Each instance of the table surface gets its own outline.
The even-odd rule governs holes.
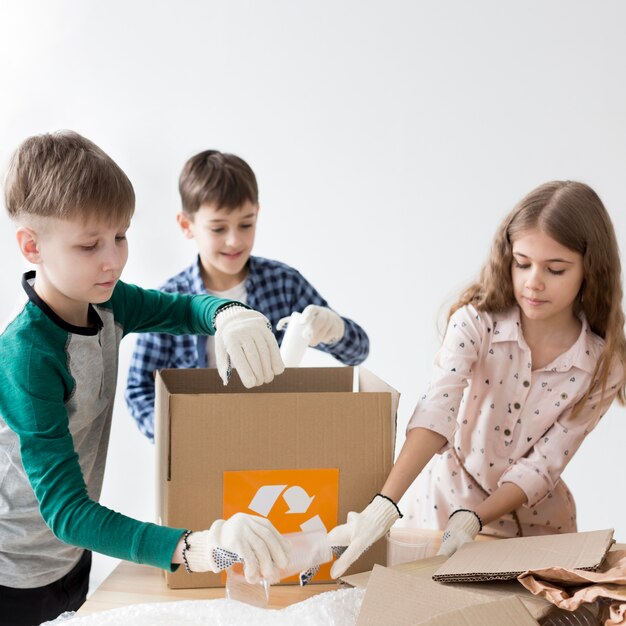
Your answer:
[[[163,573],[160,569],[128,562],[121,562],[94,592],[77,613],[83,615],[134,604],[184,600],[217,599],[226,597],[224,587],[195,589],[168,589]],[[341,583],[327,583],[313,584],[303,587],[296,585],[275,585],[270,588],[269,608],[282,608],[321,593],[340,588]],[[430,534],[431,551],[436,551],[440,542],[441,531],[429,531],[421,530],[420,534]],[[612,548],[626,550],[626,544],[617,544]],[[480,535],[478,539],[491,539]]]
[[[157,568],[128,562],[121,562],[94,592],[78,611],[79,616],[133,604],[185,600],[201,600],[225,598],[225,591],[224,587],[193,589],[169,589],[166,584],[163,572]],[[269,608],[281,608],[306,599],[322,592],[339,589],[339,583],[329,583],[327,584],[313,584],[303,587],[296,585],[275,585],[270,588]]]
[[[79,615],[88,614],[134,604],[184,600],[217,599],[226,597],[224,587],[193,589],[169,589],[166,584],[163,573],[160,569],[128,562],[121,562],[101,584],[78,611]],[[271,585],[268,607],[273,608],[282,608],[324,592],[339,589],[342,583],[312,583],[304,587],[296,585]],[[428,537],[431,542],[431,551],[436,551],[440,542],[441,530],[420,530],[420,535]]]

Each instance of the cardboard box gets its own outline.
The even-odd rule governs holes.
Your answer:
[[[157,503],[160,522],[165,525],[201,530],[239,505],[243,512],[266,515],[281,532],[301,528],[319,527],[321,521],[328,528],[346,519],[348,511],[361,511],[382,486],[393,464],[398,393],[364,368],[339,367],[335,368],[290,368],[269,384],[251,389],[244,388],[235,372],[229,384],[225,387],[214,369],[164,370],[156,374],[155,432],[156,436],[158,494]],[[222,576],[210,573],[188,574],[180,569],[174,573],[165,573],[170,588],[213,587],[223,584]],[[351,568],[351,572],[365,571],[386,562],[386,546],[384,538],[366,552]],[[268,483],[252,488],[253,497],[244,494],[246,480]],[[313,582],[323,582],[324,569]]]

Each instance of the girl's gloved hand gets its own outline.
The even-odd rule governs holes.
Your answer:
[[[458,509],[449,516],[449,520],[446,528],[443,533],[441,545],[437,555],[451,556],[463,544],[472,541],[475,537],[482,529],[482,522],[477,514],[473,511],[466,509]]]
[[[347,546],[345,552],[333,565],[330,572],[333,579],[340,577],[369,547],[388,532],[391,527],[401,516],[396,504],[384,496],[377,494],[366,508],[361,513],[349,512],[347,523],[336,527],[328,533],[329,544],[333,547]]]
[[[236,562],[243,562],[245,579],[252,584],[263,578],[269,580],[276,580],[280,570],[288,566],[289,543],[284,539],[267,519],[242,513],[237,513],[227,520],[216,520],[207,531],[191,532],[187,540],[189,547],[185,552],[186,561],[190,571],[195,572],[211,571],[217,573],[229,567]]]
[[[244,387],[249,388],[271,382],[275,376],[280,374],[285,370],[277,342],[271,330],[271,325],[265,316],[258,312],[239,306],[226,306],[223,310],[219,310],[215,318],[215,349],[218,372],[225,385],[229,382],[231,366],[236,369]]]

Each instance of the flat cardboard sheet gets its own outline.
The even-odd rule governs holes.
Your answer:
[[[443,582],[466,582],[515,579],[518,575],[526,571],[557,567],[592,570],[599,566],[613,542],[613,529],[606,530],[505,539],[491,542],[471,542],[464,545],[443,564],[433,575],[433,580]]]
[[[473,593],[479,593],[487,599],[494,600],[516,597],[520,600],[532,617],[536,620],[541,620],[552,610],[553,606],[549,601],[533,595],[515,580],[513,581],[499,581],[475,583],[433,583],[440,586],[444,591],[451,590],[467,591]],[[413,562],[393,566],[387,569],[409,576],[420,582],[432,583],[432,576],[447,559],[443,555]],[[366,572],[342,577],[341,581],[354,587],[361,588],[367,588],[372,572]]]
[[[467,607],[463,609],[448,612],[432,618],[425,623],[429,626],[485,626],[489,625],[498,626],[535,626],[539,623],[532,617],[518,598],[510,597]]]
[[[513,626],[536,626],[537,622],[516,597],[495,600],[482,594],[451,588],[428,580],[424,580],[377,565],[372,571],[356,626],[379,626],[383,624],[394,624],[394,626],[415,626],[419,625],[436,626],[452,626],[457,624],[461,626],[501,626],[505,624]]]

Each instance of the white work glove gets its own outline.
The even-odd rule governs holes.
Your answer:
[[[449,516],[448,523],[442,537],[442,542],[437,555],[451,556],[464,544],[472,541],[482,529],[482,523],[478,515],[473,511],[466,509],[458,509]]]
[[[191,572],[211,571],[217,573],[237,562],[243,562],[245,579],[251,583],[258,582],[262,578],[273,581],[278,579],[279,570],[286,568],[288,564],[288,553],[290,546],[267,519],[242,513],[237,513],[227,520],[216,520],[208,530],[190,533],[187,540],[189,547],[185,552],[186,564]]]
[[[342,318],[336,313],[328,308],[315,305],[308,305],[301,314],[300,320],[302,336],[306,339],[309,346],[313,347],[321,343],[332,344],[336,343],[342,339],[345,331],[345,324]],[[277,330],[281,330],[286,326],[291,317],[286,317],[278,321]]]
[[[216,329],[215,340],[216,359],[218,372],[224,384],[227,385],[231,375],[231,365],[237,370],[243,385],[248,388],[271,382],[275,376],[280,374],[285,370],[276,339],[271,331],[271,325],[265,316],[258,312],[239,306],[229,306],[217,312],[214,324]]]
[[[328,539],[331,547],[348,546],[341,557],[333,564],[330,574],[333,579],[340,577],[369,547],[388,532],[391,527],[401,516],[397,506],[389,499],[381,495],[377,494],[367,507],[361,513],[349,512],[347,523],[336,527],[328,533]]]

